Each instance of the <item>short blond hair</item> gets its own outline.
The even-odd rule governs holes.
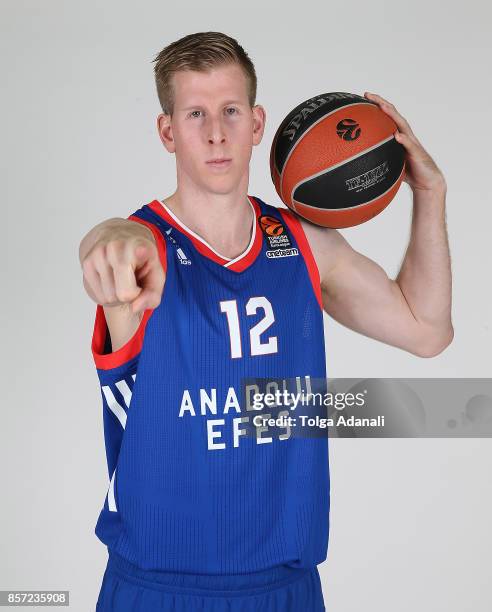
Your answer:
[[[174,92],[172,84],[172,77],[177,71],[189,70],[205,72],[219,66],[235,63],[241,67],[247,79],[249,104],[252,108],[256,102],[257,80],[254,65],[243,47],[233,38],[223,33],[210,31],[190,34],[169,44],[157,54],[153,62],[155,62],[154,71],[158,97],[163,113],[172,115],[174,111]]]

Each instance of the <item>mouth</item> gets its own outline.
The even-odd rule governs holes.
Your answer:
[[[211,160],[207,161],[207,165],[211,166],[212,167],[223,168],[227,167],[231,164],[232,160],[233,159],[227,158],[216,158]]]

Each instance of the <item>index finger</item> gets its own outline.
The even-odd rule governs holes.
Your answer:
[[[149,258],[150,252],[147,246],[138,241],[136,244],[132,242],[127,242],[118,248],[107,248],[107,260],[112,269],[112,276],[114,283],[114,291],[118,300],[123,303],[127,303],[133,301],[140,294],[141,289],[138,285],[137,280],[136,269]]]

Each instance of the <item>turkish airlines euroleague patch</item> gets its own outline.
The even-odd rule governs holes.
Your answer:
[[[266,252],[266,256],[269,258],[275,258],[280,257],[295,256],[299,254],[297,248],[293,247],[289,234],[288,234],[282,221],[275,217],[268,215],[260,215],[259,220],[260,226],[270,248]]]

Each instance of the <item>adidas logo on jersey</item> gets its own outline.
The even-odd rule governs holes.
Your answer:
[[[181,264],[186,265],[191,265],[191,260],[187,258],[185,254],[181,248],[179,246],[176,251]]]
[[[177,242],[171,234],[173,228],[169,226],[169,229],[163,231],[167,237],[176,248],[176,253],[181,264],[186,265],[191,265],[191,260],[187,258],[187,257],[181,247],[179,247]]]

